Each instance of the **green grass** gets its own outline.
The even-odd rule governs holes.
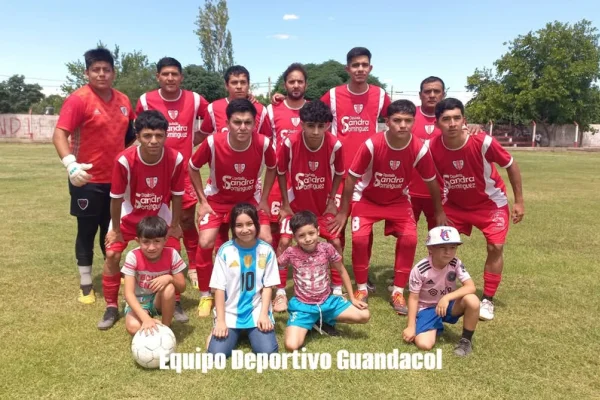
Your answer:
[[[75,220],[68,215],[68,196],[65,173],[51,145],[0,145],[0,308],[0,397],[11,398],[226,398],[349,398],[353,397],[402,398],[591,398],[600,396],[600,336],[599,301],[600,263],[598,259],[600,206],[599,154],[539,153],[514,152],[523,172],[526,212],[524,223],[511,227],[506,250],[506,268],[497,296],[495,321],[479,325],[474,337],[475,352],[464,360],[454,357],[451,351],[461,332],[461,324],[449,327],[437,346],[443,350],[444,362],[442,371],[339,371],[335,367],[328,371],[268,371],[260,375],[250,371],[212,371],[205,375],[198,372],[147,371],[137,367],[130,356],[130,338],[121,319],[111,331],[101,332],[95,328],[105,306],[100,298],[92,307],[77,303],[78,277],[74,256]],[[377,278],[378,293],[370,298],[372,321],[365,326],[341,326],[342,338],[309,337],[307,347],[309,352],[328,352],[334,355],[340,348],[355,352],[413,352],[415,348],[402,342],[401,335],[406,319],[395,315],[388,304],[386,279],[391,275],[394,247],[391,238],[383,238],[378,227],[371,270]],[[184,305],[191,317],[189,325],[172,324],[178,340],[178,352],[192,352],[204,343],[212,322],[195,317],[198,294],[190,288],[183,296]],[[458,250],[480,290],[485,252],[484,239],[478,231]],[[97,247],[93,273],[95,286],[100,291],[102,257]],[[277,316],[276,334],[281,345],[287,315]],[[426,254],[423,245],[419,245],[417,258]],[[420,224],[420,238],[422,243],[425,228]]]

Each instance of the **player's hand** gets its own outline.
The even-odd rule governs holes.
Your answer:
[[[276,105],[284,101],[285,100],[285,96],[282,94],[278,93],[274,93],[271,98],[271,103],[274,105]]]
[[[260,315],[258,320],[257,323],[257,328],[262,332],[269,332],[273,330],[274,329],[274,325],[268,316],[264,316]]]
[[[224,321],[221,321],[217,320],[217,321],[214,328],[213,329],[213,336],[217,338],[226,338],[228,335],[228,329]]]
[[[140,330],[146,334],[146,336],[155,334],[154,333],[154,331],[158,332],[159,330],[158,329],[157,322],[156,320],[152,318],[148,318],[147,320],[142,323]]]
[[[445,297],[447,296],[443,296],[439,301],[436,307],[436,314],[440,317],[445,317],[449,303],[449,300]]]
[[[122,237],[122,233],[120,230],[116,231],[112,229],[107,232],[105,239],[105,246],[108,246],[118,242],[124,242],[123,235]]]
[[[368,308],[368,304],[362,301],[353,298],[352,297],[351,302],[354,306],[360,310],[364,310]]]
[[[217,215],[212,208],[208,203],[209,202],[201,202],[198,207],[197,214],[197,216],[199,223],[204,219],[206,215],[211,214],[209,215],[217,216]]]
[[[260,201],[257,207],[257,211],[261,211],[262,210],[266,215],[270,217],[270,209],[266,199]]]
[[[325,211],[324,211],[323,215],[330,214],[334,216],[338,213],[338,209],[335,203],[336,202],[332,200],[328,200]]]
[[[516,224],[523,220],[524,214],[524,204],[522,203],[516,203],[513,205],[512,214],[512,220],[514,224]]]
[[[441,211],[440,213],[436,213],[434,216],[436,221],[436,225],[439,226],[447,226],[451,225],[449,223],[446,215],[445,212]]]
[[[279,213],[279,220],[282,221],[286,218],[288,217],[292,217],[294,214],[289,204],[284,205],[280,206]]]
[[[162,275],[150,281],[149,288],[155,293],[156,293],[164,289],[167,285],[172,283],[173,281],[173,276],[169,274],[165,274],[167,275]]]
[[[78,163],[74,155],[68,155],[62,159],[63,164],[66,168],[70,182],[76,187],[80,187],[88,183],[91,179],[92,175],[86,172],[88,170],[92,168],[93,164]]]
[[[180,225],[176,225],[178,226],[173,226],[169,227],[167,234],[167,238],[171,236],[172,237],[179,240],[183,235],[182,229]]]
[[[408,326],[408,327],[403,330],[402,335],[404,340],[409,343],[414,341],[416,335],[416,331],[415,327]]]
[[[464,125],[463,127],[463,131],[466,131],[467,134],[472,135],[477,135],[485,132],[481,129],[480,125],[473,125],[469,127],[468,125]]]
[[[330,233],[334,236],[337,236],[341,231],[345,224],[347,219],[347,215],[341,212],[339,212],[335,215],[336,216],[329,221],[328,222],[328,229]]]

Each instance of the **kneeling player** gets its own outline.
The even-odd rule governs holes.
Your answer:
[[[121,271],[125,277],[125,284],[124,293],[127,304],[124,312],[126,316],[125,325],[129,335],[135,335],[141,328],[149,335],[156,327],[156,321],[153,317],[161,314],[161,321],[163,325],[170,326],[175,310],[175,295],[176,291],[180,293],[185,290],[185,279],[182,273],[186,267],[178,252],[172,248],[164,248],[167,240],[168,225],[163,219],[157,216],[143,218],[138,224],[136,241],[141,245],[127,254],[124,265]]]
[[[437,336],[443,332],[443,322],[454,324],[464,315],[464,326],[462,336],[454,351],[457,356],[466,356],[472,352],[472,337],[478,321],[479,309],[479,300],[475,294],[475,286],[462,261],[456,257],[457,247],[462,243],[458,231],[452,227],[437,227],[430,230],[426,243],[429,253],[429,257],[423,259],[416,264],[410,273],[410,292],[408,304],[408,326],[403,332],[403,339],[408,342],[413,342],[421,350],[431,350],[435,344]],[[461,281],[462,287],[456,291],[456,279]]]
[[[336,322],[349,323],[366,323],[370,319],[370,315],[367,304],[354,297],[349,276],[341,262],[342,258],[331,244],[319,241],[319,225],[317,217],[311,211],[301,211],[291,218],[290,224],[297,246],[287,248],[278,259],[280,268],[290,265],[293,269],[293,273],[295,297],[290,300],[288,326],[285,332],[285,347],[289,352],[298,349],[303,345],[307,332],[315,326],[320,328],[324,322],[334,327]],[[329,271],[330,267],[340,274],[343,284],[349,296],[349,301],[341,296],[331,295],[329,284]]]
[[[170,225],[167,236],[166,246],[180,250],[179,239],[182,235],[180,224],[182,197],[184,191],[183,156],[173,149],[164,147],[168,122],[159,111],[143,111],[135,121],[136,137],[140,144],[129,148],[119,154],[113,170],[111,190],[111,225],[106,237],[106,258],[104,266],[103,287],[107,308],[102,320],[98,324],[98,328],[102,330],[111,328],[118,318],[118,294],[120,283],[119,265],[122,253],[127,247],[128,243],[136,237],[136,224],[147,216],[160,216]],[[176,310],[181,309],[181,305],[176,305]],[[172,202],[172,212],[168,207]]]

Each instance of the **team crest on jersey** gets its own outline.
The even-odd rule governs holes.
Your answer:
[[[89,200],[87,199],[77,199],[77,203],[80,209],[83,210],[87,209],[87,208],[89,205]]]
[[[229,263],[229,268],[233,268],[240,267],[240,265],[237,260],[233,260],[233,261],[230,265]]]
[[[298,117],[293,117],[292,116],[291,121],[295,128],[296,127],[298,126],[300,122],[300,118]]]
[[[153,189],[154,188],[155,188],[158,182],[158,177],[147,177],[146,180],[147,186]]]
[[[396,160],[390,160],[389,164],[392,170],[395,170],[400,166],[401,162],[402,161]]]
[[[425,125],[425,130],[427,134],[432,134],[435,128],[436,127],[432,124],[430,125]]]
[[[452,162],[454,166],[457,170],[461,170],[464,166],[464,161],[462,160],[456,160]]]
[[[314,172],[315,171],[316,171],[319,165],[319,162],[317,161],[308,161],[308,165],[310,170]]]
[[[178,117],[178,110],[169,110],[167,111],[170,118],[174,120]]]
[[[234,167],[237,173],[242,174],[245,169],[245,164],[234,164]]]
[[[354,104],[353,106],[356,113],[361,113],[361,111],[362,111],[364,107],[363,104]]]
[[[246,268],[250,268],[252,266],[253,262],[253,256],[250,254],[246,255],[245,255],[243,259],[244,265]]]
[[[258,263],[258,268],[263,269],[265,269],[266,265],[267,254],[265,253],[261,253],[259,254]]]
[[[124,106],[120,106],[120,109],[124,116],[128,116],[128,111],[126,107]]]

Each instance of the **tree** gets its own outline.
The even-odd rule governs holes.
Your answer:
[[[518,123],[534,120],[538,122],[540,130],[549,140],[550,146],[554,146],[557,129],[560,125],[578,123],[583,131],[589,130],[591,124],[600,120],[600,91],[596,84],[600,76],[600,51],[598,30],[586,19],[572,25],[558,22],[548,23],[543,29],[523,35],[519,35],[514,41],[508,43],[508,52],[495,62],[496,72],[476,69],[474,74],[467,78],[469,91],[473,91],[475,95],[467,105],[467,116],[471,122],[484,122],[490,119]]]
[[[63,103],[65,98],[57,94],[53,94],[48,96],[32,106],[32,114],[45,114],[47,107],[53,107],[53,114],[59,114]]]
[[[329,60],[319,64],[310,63],[304,64],[308,77],[307,81],[308,85],[305,97],[310,100],[318,99],[330,89],[349,81],[349,76],[345,69],[345,65],[335,60]],[[285,89],[283,83],[283,73],[278,79],[274,88],[274,92],[285,93]],[[381,83],[377,77],[369,74],[368,82],[381,87],[385,89],[385,85]]]
[[[184,79],[182,84],[182,88],[196,92],[200,94],[210,102],[227,96],[227,92],[224,83],[224,78],[219,73],[207,71],[204,67],[196,65],[187,65],[183,71]]]
[[[119,46],[117,44],[112,52],[115,62],[115,68],[116,76],[113,84],[114,88],[126,94],[129,98],[134,109],[138,99],[143,93],[158,88],[155,77],[156,71],[156,67],[154,63],[150,63],[146,55],[137,50],[121,54]],[[66,64],[69,74],[66,79],[66,84],[61,85],[61,90],[67,95],[87,83],[87,79],[85,76],[85,64],[80,59]],[[107,47],[100,41],[96,47]]]
[[[210,72],[217,72],[222,74],[227,68],[233,65],[233,53],[231,32],[227,29],[227,25],[229,18],[227,4],[226,0],[218,0],[215,4],[215,0],[206,0],[204,7],[199,7],[199,14],[195,24],[199,27],[193,32],[199,37],[200,47],[199,47],[205,68]]]
[[[44,94],[42,92],[42,87],[38,84],[27,84],[24,82],[25,78],[23,75],[13,75],[7,80],[0,83],[0,113],[27,113],[30,107],[44,98]]]

